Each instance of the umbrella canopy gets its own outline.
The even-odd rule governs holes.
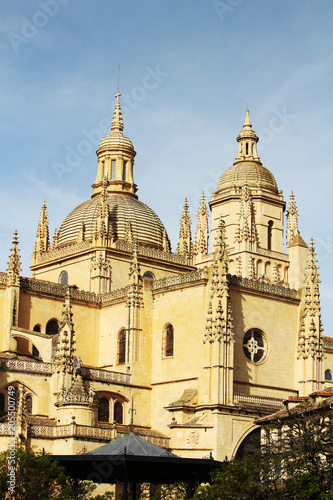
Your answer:
[[[144,439],[134,434],[129,434],[121,438],[114,440],[109,443],[98,448],[86,454],[89,455],[131,455],[153,457],[162,457],[171,456],[175,457],[177,456],[160,447],[151,443]]]
[[[224,463],[211,459],[205,459],[183,458],[173,454],[133,434],[130,434],[122,438],[115,440],[84,455],[54,455],[50,457],[65,467],[67,473],[75,479],[88,480],[100,483],[124,483],[124,493],[123,498],[127,498],[127,483],[133,483],[170,484],[180,482],[188,484],[190,490],[193,491],[194,485],[203,482],[210,482],[212,470],[221,467]]]

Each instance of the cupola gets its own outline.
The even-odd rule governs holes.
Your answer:
[[[106,188],[108,193],[117,193],[128,194],[136,198],[137,185],[134,183],[133,172],[134,158],[136,154],[132,142],[127,136],[123,134],[124,124],[119,99],[122,94],[118,91],[115,96],[116,98],[116,103],[111,124],[111,133],[104,137],[100,142],[97,152],[98,169],[96,181],[92,186],[94,190],[92,198],[100,194],[103,188],[103,181],[106,181]]]
[[[237,138],[239,145],[238,153],[232,166],[227,169],[221,176],[216,193],[223,192],[232,188],[240,188],[247,184],[250,188],[263,189],[278,194],[278,189],[276,181],[272,173],[266,168],[262,164],[257,152],[257,144],[259,139],[253,129],[250,120],[249,111],[247,108],[243,128],[240,132]]]

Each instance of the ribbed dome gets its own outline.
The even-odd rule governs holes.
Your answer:
[[[146,205],[135,198],[130,196],[119,194],[112,194],[107,196],[107,201],[109,209],[109,218],[113,234],[116,240],[126,240],[126,231],[129,221],[131,225],[133,236],[139,243],[163,250],[163,239],[165,228],[155,212]],[[59,230],[57,241],[57,247],[60,247],[77,242],[83,223],[85,231],[85,240],[91,241],[93,238],[96,222],[101,201],[101,196],[98,196],[86,201],[74,209],[66,218]]]
[[[278,190],[276,181],[272,173],[266,168],[258,162],[242,161],[244,162],[239,162],[233,165],[224,172],[220,178],[217,190],[218,192],[235,187],[242,187],[246,181],[249,187],[266,189],[277,194]]]
[[[134,147],[132,142],[127,136],[122,133],[118,133],[112,132],[106,136],[101,140],[99,145],[98,152],[103,150],[113,148],[111,149],[116,149],[120,148],[121,149],[128,148],[126,149],[134,150]]]

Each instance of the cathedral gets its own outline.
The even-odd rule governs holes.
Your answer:
[[[166,228],[152,209],[139,200],[134,179],[135,150],[131,141],[123,132],[124,126],[118,91],[110,131],[97,148],[97,174],[92,186],[91,198],[73,209],[50,240],[46,201],[42,205],[32,257],[31,278],[21,276],[19,241],[15,231],[6,272],[0,273],[0,305],[1,325],[0,348],[0,448],[5,450],[13,436],[25,447],[58,455],[84,453],[132,432],[183,457],[198,458],[213,456],[217,460],[241,456],[252,451],[251,437],[259,432],[255,420],[283,408],[283,400],[323,389],[332,383],[333,339],[323,336],[320,310],[319,281],[314,242],[304,242],[299,231],[296,203],[292,192],[288,207],[272,173],[262,164],[257,152],[258,138],[251,124],[248,109],[238,138],[235,161],[222,175],[207,204],[203,193],[198,209],[196,225],[192,229],[188,205],[185,199],[176,251],[172,252]]]

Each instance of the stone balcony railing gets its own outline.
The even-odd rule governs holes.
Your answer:
[[[239,406],[243,405],[247,406],[251,406],[257,408],[263,408],[280,409],[284,407],[283,404],[282,399],[254,395],[250,395],[239,393],[234,393],[234,405]]]
[[[195,270],[197,271],[192,271],[173,276],[168,277],[156,280],[154,280],[153,285],[153,290],[157,290],[165,288],[188,283],[192,283],[204,280],[204,279],[208,280],[206,271],[202,270]]]
[[[46,375],[51,375],[53,371],[53,367],[52,363],[47,363],[16,359],[0,359],[0,369],[8,371],[20,371],[30,373],[36,373]],[[85,367],[81,367],[81,373],[83,378],[94,381],[104,381],[123,384],[131,384],[131,374],[118,372],[95,368]]]
[[[46,439],[77,438],[102,441],[108,442],[112,440],[120,438],[128,434],[128,431],[124,425],[121,429],[111,426],[107,428],[89,426],[73,423],[66,425],[46,425],[28,424],[28,436],[35,438]],[[169,448],[170,438],[161,436],[151,435],[139,431],[139,436],[151,443],[164,448]],[[0,425],[0,436],[8,436],[10,435],[7,423],[3,422]]]
[[[32,361],[17,359],[0,359],[0,368],[7,371],[21,371],[29,373],[36,373],[45,375],[52,374],[52,363],[47,363]]]
[[[294,299],[298,299],[297,290],[288,288],[284,286],[276,285],[263,281],[259,279],[254,279],[244,278],[234,275],[229,274],[228,277],[229,284],[259,291]]]

